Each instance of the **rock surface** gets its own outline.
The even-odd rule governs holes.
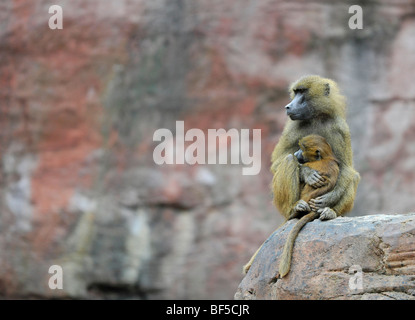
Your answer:
[[[279,260],[287,236],[297,219],[290,221],[274,232],[266,241],[239,287],[235,295],[235,299],[406,299],[415,300],[415,213],[404,215],[376,215],[360,217],[340,217],[330,221],[315,220],[307,225],[301,230],[294,247],[291,269],[287,276],[281,279],[277,277]]]

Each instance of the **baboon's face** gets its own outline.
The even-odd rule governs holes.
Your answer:
[[[316,161],[321,160],[321,150],[318,148],[314,147],[305,149],[302,148],[295,152],[294,155],[297,159],[299,163],[303,163]]]
[[[307,97],[307,93],[308,89],[306,88],[298,88],[293,90],[295,95],[292,101],[287,105],[285,107],[287,115],[289,116],[291,120],[307,120],[312,118],[312,111],[309,105]]]
[[[306,162],[305,161],[303,155],[303,151],[300,149],[298,150],[294,153],[295,158],[296,157],[298,161],[298,162],[302,164]]]

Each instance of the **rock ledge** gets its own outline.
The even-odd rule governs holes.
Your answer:
[[[251,268],[240,284],[235,295],[235,299],[410,299],[415,300],[415,213],[401,215],[372,215],[357,217],[340,217],[330,221],[313,221],[302,229],[295,243],[290,273],[283,279],[277,279],[279,260],[287,235],[297,220],[290,221],[272,234],[266,241],[256,258]]]

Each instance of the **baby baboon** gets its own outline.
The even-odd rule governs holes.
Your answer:
[[[302,187],[300,198],[293,207],[289,219],[295,218],[304,215],[295,225],[288,236],[281,259],[279,267],[279,271],[280,277],[284,277],[289,272],[293,248],[295,240],[299,232],[304,225],[318,217],[323,220],[335,218],[337,215],[335,211],[328,207],[314,211],[312,209],[308,203],[311,199],[314,199],[332,190],[336,184],[339,173],[339,168],[338,161],[334,155],[331,147],[323,137],[318,135],[308,135],[299,141],[300,150],[294,153],[294,154],[301,166],[305,166],[318,172],[321,177],[320,183],[318,187],[314,187],[304,181],[300,181]]]

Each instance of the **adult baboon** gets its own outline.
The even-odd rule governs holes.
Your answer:
[[[273,175],[272,187],[274,203],[281,214],[287,219],[289,218],[293,207],[300,198],[301,187],[300,180],[315,188],[321,187],[325,183],[318,171],[305,166],[299,166],[297,160],[293,155],[297,149],[299,140],[307,135],[314,134],[324,137],[332,148],[333,152],[339,163],[339,177],[333,190],[310,200],[308,204],[313,211],[321,210],[327,207],[333,209],[336,215],[343,215],[352,209],[360,177],[359,173],[353,169],[353,159],[349,127],[346,122],[346,107],[345,98],[340,93],[336,83],[332,80],[313,75],[302,77],[291,85],[289,90],[292,101],[285,108],[288,116],[289,116],[281,137],[274,150],[271,159],[272,163],[271,168]],[[244,272],[248,271],[258,251],[244,267]],[[330,215],[326,219],[335,218]]]

